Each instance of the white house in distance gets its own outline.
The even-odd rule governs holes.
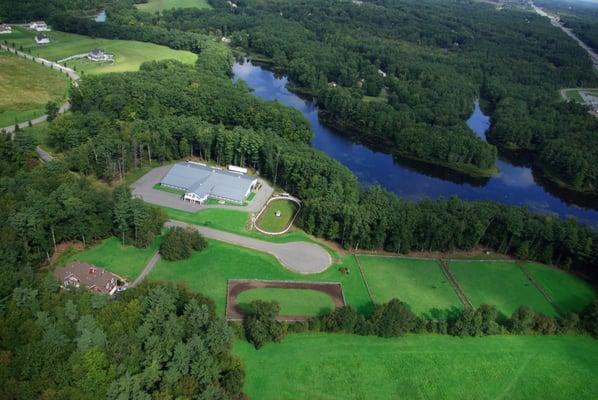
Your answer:
[[[42,34],[39,34],[35,36],[35,41],[38,45],[51,43],[50,42],[50,40],[46,35]]]
[[[96,48],[89,52],[86,57],[91,61],[98,62],[102,62],[113,61],[114,57],[112,54],[106,53],[101,49]]]
[[[4,24],[0,24],[0,34],[7,34],[12,33],[12,29],[11,26]]]
[[[34,21],[29,24],[29,28],[35,30],[39,32],[45,31],[49,31],[50,30],[47,24],[43,21]]]
[[[253,189],[257,184],[257,178],[245,174],[246,169],[239,167],[230,166],[228,171],[196,162],[188,161],[175,164],[168,172],[161,181],[160,184],[164,186],[177,189],[185,192],[184,200],[201,204],[208,200],[208,198],[242,204]]]

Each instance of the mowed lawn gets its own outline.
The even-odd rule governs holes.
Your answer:
[[[428,318],[439,319],[445,319],[452,313],[457,312],[463,308],[461,303],[450,283],[443,274],[436,260],[412,259],[393,257],[369,256],[358,256],[361,265],[368,284],[376,303],[384,303],[396,298],[408,304],[414,313]]]
[[[458,282],[475,307],[485,304],[495,305],[499,311],[509,317],[519,306],[526,305],[536,311],[549,316],[556,316],[557,312],[554,308],[543,296],[540,292],[530,281],[518,265],[514,262],[486,261],[450,261],[448,264]]]
[[[296,203],[292,201],[283,199],[275,200],[269,203],[257,221],[257,226],[266,232],[275,233],[282,232],[288,227],[297,211],[298,207]],[[277,212],[279,212],[281,216],[276,216]]]
[[[119,238],[112,237],[103,241],[95,246],[77,253],[69,257],[60,264],[65,264],[74,260],[78,260],[102,267],[130,281],[134,280],[138,276],[159,246],[161,238],[157,238],[147,249],[140,249],[129,245],[123,246]]]
[[[352,257],[348,257],[340,264],[334,264],[322,273],[311,275],[303,275],[292,272],[286,269],[271,255],[213,240],[208,240],[208,247],[203,251],[194,253],[190,259],[172,262],[161,259],[150,274],[150,279],[184,283],[191,289],[209,296],[215,301],[218,313],[224,316],[228,279],[254,279],[340,282],[342,286],[347,303],[359,310],[366,313],[371,311],[372,306],[368,296],[367,291]],[[349,274],[343,274],[338,269],[343,266],[349,269]]]
[[[45,105],[50,101],[61,103],[66,99],[69,82],[66,76],[56,71],[4,51],[0,51],[0,128],[15,124],[15,122],[25,122],[45,114]]]
[[[75,67],[77,71],[83,71],[87,74],[93,74],[115,72],[136,71],[143,62],[152,60],[175,59],[188,64],[194,63],[198,56],[188,51],[173,50],[167,47],[149,43],[125,40],[111,40],[55,31],[45,32],[50,39],[50,43],[45,45],[37,45],[34,41],[35,32],[25,28],[14,28],[13,33],[3,35],[2,39],[7,41],[10,45],[15,44],[19,49],[20,45],[26,53],[30,51],[32,55],[47,59],[55,62],[74,55],[87,53],[96,47],[114,55],[115,63],[97,63],[85,60],[76,60],[66,61],[67,66]]]
[[[558,269],[534,263],[526,263],[526,267],[535,278],[538,283],[549,293],[555,303],[559,306],[566,312],[573,312],[578,313],[582,310],[596,298],[596,292],[590,284],[575,276]]]
[[[279,344],[270,343],[258,350],[245,341],[236,341],[234,351],[243,359],[246,374],[244,390],[250,398],[263,400],[308,399],[498,399],[551,399],[592,400],[598,398],[598,381],[595,376],[598,363],[598,341],[588,337],[554,337],[496,336],[477,338],[460,338],[448,336],[416,335],[390,339],[334,334],[295,334],[287,337]]]
[[[278,288],[257,288],[244,291],[237,296],[236,302],[243,310],[247,310],[251,301],[257,300],[272,301],[278,302],[280,306],[280,310],[279,315],[288,316],[316,316],[326,314],[330,312],[334,309],[334,301],[326,294],[319,291],[308,289]]]
[[[203,9],[212,8],[206,0],[150,0],[146,3],[135,4],[140,11],[153,12],[172,9],[173,8],[198,8]]]

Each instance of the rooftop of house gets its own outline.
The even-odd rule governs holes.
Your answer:
[[[117,284],[120,278],[116,275],[102,268],[76,260],[60,268],[55,269],[54,273],[55,277],[63,283],[68,280],[76,280],[79,284],[84,285],[88,288],[101,293],[109,293]]]
[[[102,49],[97,48],[93,49],[90,53],[92,55],[96,56],[103,55],[104,53],[104,51]]]
[[[191,162],[176,163],[164,177],[161,182],[162,184],[184,190],[188,193],[195,193],[201,198],[208,196],[212,196],[229,199],[239,202],[243,202],[247,193],[254,182],[256,178],[239,173],[224,170]]]
[[[49,38],[45,35],[40,33],[35,36],[36,40],[40,40],[47,39]]]

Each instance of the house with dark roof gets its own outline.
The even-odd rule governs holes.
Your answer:
[[[100,62],[113,61],[114,56],[112,54],[106,53],[101,49],[97,48],[96,48],[87,54],[87,58],[91,61]]]
[[[227,171],[222,169],[191,161],[175,164],[168,172],[161,181],[160,184],[164,186],[180,190],[185,192],[184,200],[199,203],[204,203],[209,198],[242,204],[253,189],[257,184],[257,178],[233,170]]]
[[[46,44],[50,43],[50,40],[46,35],[42,34],[37,34],[35,37],[35,42],[38,44]]]
[[[86,263],[79,261],[74,261],[62,267],[55,269],[54,274],[59,281],[62,288],[78,288],[84,286],[93,292],[112,295],[117,291],[119,287],[123,287],[125,281],[116,275],[102,268]]]
[[[7,34],[12,33],[12,29],[11,26],[4,24],[0,24],[0,34]]]

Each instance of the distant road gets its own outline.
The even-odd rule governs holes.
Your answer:
[[[576,36],[572,31],[572,30],[566,27],[561,23],[557,19],[557,17],[550,14],[545,11],[541,8],[537,6],[532,2],[530,2],[532,7],[538,15],[549,18],[552,25],[559,28],[578,43],[589,55],[593,63],[594,68],[598,69],[598,55],[595,51]]]

